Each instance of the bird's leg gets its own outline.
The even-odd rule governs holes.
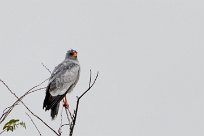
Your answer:
[[[64,103],[63,106],[68,109],[69,107],[69,106],[66,96],[65,96],[63,100]]]

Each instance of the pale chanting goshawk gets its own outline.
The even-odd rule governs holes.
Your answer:
[[[68,103],[66,99],[66,94],[71,92],[77,83],[79,79],[80,71],[80,66],[77,57],[77,51],[73,50],[69,50],[66,54],[64,61],[57,66],[52,73],[50,79],[49,77],[49,82],[47,87],[46,90],[46,94],[43,105],[43,110],[45,107],[45,111],[52,109],[51,110],[51,116],[53,120],[56,116],[57,116],[60,104],[60,102],[64,97],[64,105],[67,109],[69,107]]]

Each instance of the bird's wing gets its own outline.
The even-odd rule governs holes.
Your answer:
[[[78,63],[68,62],[63,62],[57,66],[53,72],[50,79],[48,86],[46,90],[46,97],[44,103],[46,104],[44,104],[47,110],[55,106],[62,100],[65,95],[73,89],[77,82],[79,78],[80,67]]]
[[[62,95],[66,92],[68,88],[74,84],[77,84],[74,82],[78,81],[79,76],[80,66],[76,63],[71,62],[67,61],[69,62],[64,62],[55,70],[54,71],[52,75],[51,74],[50,83],[49,81],[50,87],[49,92],[50,92],[52,96]]]
[[[57,66],[55,68],[53,71],[49,80],[50,80],[51,83],[53,79],[56,78],[56,77],[59,73],[64,71],[66,68],[66,62],[64,61]]]

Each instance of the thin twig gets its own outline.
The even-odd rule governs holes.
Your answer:
[[[38,116],[31,111],[22,101],[21,102],[30,113],[37,118],[46,126],[51,130],[57,135],[60,136],[56,131],[52,128],[44,121]]]
[[[62,131],[61,130],[63,126],[69,125],[70,131],[69,136],[72,136],[73,134],[74,129],[76,122],[79,106],[80,101],[83,96],[92,88],[96,81],[99,73],[97,71],[97,74],[93,82],[94,83],[90,83],[92,82],[92,72],[90,69],[90,74],[89,85],[88,89],[84,92],[78,97],[77,98],[77,102],[76,107],[74,111],[73,116],[69,109],[68,110],[65,108],[66,113],[69,124],[62,124],[62,113],[63,109],[61,112],[61,121],[60,126],[58,132],[56,131],[52,128],[44,121],[38,116],[31,111],[28,107],[22,100],[25,96],[31,93],[35,92],[39,90],[45,89],[47,87],[40,88],[33,90],[35,88],[39,86],[43,83],[48,80],[49,79],[47,79],[38,85],[35,86],[28,90],[25,94],[20,97],[17,96],[8,86],[4,81],[0,79],[0,83],[1,81],[4,85],[10,92],[12,94],[17,98],[16,102],[14,102],[14,104],[9,107],[6,108],[3,113],[2,117],[0,119],[0,125],[9,114],[16,105],[18,105],[19,102],[21,102],[26,109],[34,116],[38,119],[46,126],[58,136],[61,136]],[[41,136],[41,134],[39,130],[35,124],[30,116],[26,113],[29,117]],[[48,70],[50,74],[51,72],[42,62],[42,64],[46,69],[47,70]],[[4,132],[3,130],[0,134],[2,134]],[[69,117],[70,115],[70,119]]]
[[[69,124],[71,124],[71,123],[67,109],[65,108],[66,113]]]
[[[33,124],[38,132],[40,136],[42,135],[39,130],[37,126],[34,122],[33,120],[28,113],[26,113],[27,115],[30,119]]]
[[[65,124],[61,125],[61,128],[67,125],[70,125],[68,124]]]
[[[33,93],[37,91],[46,89],[46,87],[41,87],[43,88],[39,88],[34,90],[27,93],[27,95],[31,93]]]
[[[43,64],[45,63],[41,63],[46,70],[51,74],[52,73],[50,69],[48,68],[47,67],[47,66]]]
[[[31,114],[37,118],[46,126],[55,133],[55,134],[59,136],[59,134],[52,128],[44,121],[38,116],[31,111],[23,101],[21,101],[21,99],[12,91],[4,81],[0,80],[6,87],[9,91],[9,92],[15,96],[23,105]]]
[[[70,117],[72,120],[73,121],[72,113],[71,112],[69,108],[64,108],[67,110],[68,110]]]
[[[90,74],[89,87],[88,88],[85,92],[80,95],[80,97],[77,97],[77,101],[76,108],[74,112],[74,118],[71,124],[70,125],[70,131],[69,136],[72,136],[73,134],[74,129],[76,122],[78,111],[80,100],[93,86],[95,83],[98,77],[99,73],[98,71],[97,74],[95,78],[93,83],[91,85],[91,71],[90,69]]]
[[[60,126],[58,130],[59,135],[61,136],[62,132],[61,130],[62,126],[62,121],[63,115],[62,117],[63,113],[63,106],[61,112],[61,113]]]
[[[93,83],[91,85],[79,98],[80,99],[90,90],[95,83],[98,77],[99,73],[98,71],[97,74],[95,78]]]
[[[6,131],[4,130],[0,132],[0,135]]]
[[[66,112],[67,118],[70,125],[69,126],[70,131],[71,129],[71,128],[74,118],[72,114],[71,113],[70,109],[65,107],[64,108]],[[69,113],[69,114],[68,115],[68,113]]]
[[[74,118],[72,124],[70,126],[70,131],[69,136],[72,136],[73,134],[74,129],[76,121],[78,108],[79,104],[79,100],[80,100],[78,97],[77,102],[76,109],[74,113]]]
[[[2,116],[0,118],[0,125],[2,123],[11,112],[16,105],[18,105],[18,104],[20,101],[21,100],[27,95],[36,91],[44,89],[45,88],[41,88],[34,90],[32,90],[38,87],[48,80],[47,78],[46,80],[42,81],[42,82],[35,86],[30,89],[20,97],[18,98],[20,99],[18,99],[10,106],[6,108],[3,112]],[[4,81],[0,79],[1,82],[5,85]],[[8,90],[8,86],[6,86],[7,88]]]
[[[89,82],[89,86],[90,88],[92,77],[92,72],[90,68],[90,77]]]

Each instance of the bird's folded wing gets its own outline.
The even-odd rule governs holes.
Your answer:
[[[62,63],[58,68],[54,70],[52,75],[51,76],[49,84],[50,84],[50,88],[49,91],[52,96],[62,95],[67,92],[70,87],[71,86],[77,83],[75,82],[78,81],[79,75],[79,69],[80,71],[79,65],[78,65],[74,63]]]

